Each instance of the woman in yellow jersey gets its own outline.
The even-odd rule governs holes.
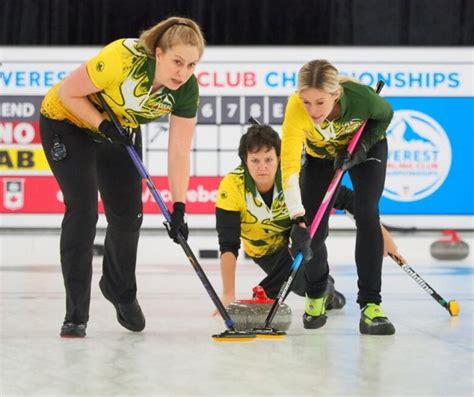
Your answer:
[[[84,337],[89,316],[92,269],[92,249],[96,231],[98,190],[102,200],[108,225],[104,245],[103,272],[99,285],[104,296],[114,305],[119,323],[130,331],[139,332],[145,327],[145,318],[136,297],[137,288],[135,274],[137,247],[142,219],[141,178],[123,145],[131,143],[141,155],[140,124],[147,123],[169,114],[168,176],[173,202],[170,236],[174,241],[179,231],[187,238],[188,230],[185,221],[185,201],[189,178],[189,160],[199,97],[197,80],[193,72],[204,51],[205,42],[199,26],[188,18],[171,17],[144,31],[138,39],[119,39],[107,45],[95,56],[79,67],[47,93],[42,103],[40,125],[42,143],[50,166],[64,196],[65,209],[60,242],[61,263],[66,292],[66,313],[60,335],[64,337]],[[96,94],[100,91],[116,115],[126,134],[122,135],[117,131],[102,108]]]
[[[238,254],[242,240],[244,252],[268,275],[259,284],[270,298],[275,298],[284,282],[288,279],[293,261],[288,248],[288,243],[291,226],[290,218],[283,194],[280,169],[280,154],[281,144],[280,137],[269,125],[251,126],[241,138],[238,152],[242,162],[239,166],[225,176],[219,186],[216,205],[216,228],[218,232],[223,290],[222,300],[225,307],[235,300],[235,278]],[[325,294],[328,296],[325,302],[326,309],[341,309],[345,303],[344,295],[334,289],[334,281],[330,276]],[[341,185],[335,204],[336,208],[352,213],[353,209],[353,192]],[[306,289],[303,264],[292,286],[292,292],[304,297]],[[383,227],[385,255],[392,253],[398,255],[397,248],[388,232]]]
[[[381,275],[384,246],[379,217],[378,204],[383,191],[386,171],[387,151],[386,130],[393,116],[393,110],[388,102],[376,94],[373,89],[350,79],[338,77],[337,69],[326,60],[314,60],[302,66],[298,74],[297,92],[289,98],[283,122],[281,163],[284,193],[290,216],[293,222],[291,237],[294,250],[303,252],[305,259],[306,294],[303,321],[305,328],[320,328],[326,323],[325,306],[325,292],[329,272],[325,242],[328,232],[328,218],[334,197],[311,242],[307,225],[314,217],[337,168],[348,170],[354,187],[354,214],[357,230],[355,258],[358,276],[358,302],[361,309],[360,332],[364,334],[389,335],[395,333],[395,328],[385,315],[381,307]],[[358,145],[352,156],[347,153],[347,144],[366,118],[368,121]],[[304,146],[306,156],[305,166],[301,169],[301,154]]]
[[[223,291],[222,302],[226,306],[235,301],[235,278],[237,259],[242,239],[244,252],[268,275],[259,284],[270,298],[275,298],[284,282],[288,278],[293,260],[288,249],[288,241],[291,223],[284,199],[279,168],[281,141],[279,135],[269,125],[251,126],[241,138],[238,152],[242,162],[239,166],[225,176],[219,186],[216,205],[216,226],[218,233]],[[326,305],[330,309],[338,309],[344,307],[345,297],[334,288],[334,282],[332,277],[328,287],[329,298]],[[293,292],[304,297],[305,285],[303,272],[299,271],[292,287]]]

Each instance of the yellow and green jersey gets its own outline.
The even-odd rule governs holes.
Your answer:
[[[371,88],[353,81],[348,81],[341,84],[343,88],[343,94],[339,100],[341,111],[341,116],[332,122],[326,121],[315,125],[306,110],[298,92],[290,96],[286,108],[282,131],[281,170],[282,169],[283,186],[290,214],[293,218],[295,214],[305,213],[301,203],[299,184],[299,175],[301,167],[301,156],[303,148],[309,156],[322,159],[333,160],[336,152],[348,145],[352,137],[367,118],[369,120],[360,140],[369,142],[369,147],[378,141],[385,138],[387,129],[393,116],[393,111],[391,105]]]
[[[151,93],[155,71],[155,59],[149,57],[139,45],[137,39],[119,39],[104,47],[97,55],[85,63],[89,77],[94,85],[104,93],[104,97],[118,118],[122,126],[135,128],[142,124],[148,123],[170,113],[180,117],[191,118],[196,115],[199,98],[199,93],[197,81],[194,75],[182,86],[177,90],[171,90],[165,87],[160,88],[157,92]],[[58,89],[63,82],[59,82],[48,91],[42,103],[41,113],[48,118],[56,120],[68,120],[81,128],[85,128],[95,131],[92,127],[76,116],[64,106],[58,95]],[[96,95],[92,94],[88,98],[100,109],[99,102]]]
[[[278,171],[273,189],[273,199],[270,209],[256,188],[255,184],[245,166],[239,166],[223,178],[218,189],[216,208],[240,214],[240,236],[243,242],[243,247],[246,254],[254,258],[259,258],[273,253],[288,243],[288,237],[291,223],[285,202],[281,185],[281,175]]]

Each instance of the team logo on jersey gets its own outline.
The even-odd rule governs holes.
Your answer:
[[[321,124],[315,124],[314,127],[319,133],[323,138],[324,141],[328,141],[331,139],[335,139],[336,137],[336,133],[333,122],[325,122]]]
[[[362,125],[362,120],[355,119],[347,122],[331,122],[325,121],[320,124],[314,124],[315,129],[321,136],[325,142],[332,140],[335,140],[339,142],[344,141],[351,137],[354,131]]]
[[[153,104],[153,108],[156,110],[162,111],[169,112],[171,111],[174,105],[175,101],[173,96],[169,93],[165,93],[157,96],[157,101]]]
[[[384,192],[384,196],[393,200],[407,202],[420,200],[434,193],[444,182],[451,168],[451,145],[446,133],[438,122],[426,114],[412,110],[397,110],[387,132],[389,152],[387,166],[387,175]]]
[[[5,209],[12,210],[16,210],[21,209],[24,205],[24,179],[12,178],[4,178],[3,182],[4,186],[4,197],[3,204]]]

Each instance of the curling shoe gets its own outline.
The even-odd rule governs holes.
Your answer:
[[[61,337],[66,338],[82,338],[86,336],[86,329],[87,325],[85,323],[81,323],[77,324],[72,322],[64,322],[61,328],[60,335]]]
[[[345,306],[346,302],[346,299],[344,295],[336,290],[335,290],[333,295],[328,297],[327,301],[326,302],[326,310],[341,309]]]
[[[374,335],[393,335],[395,332],[395,328],[388,318],[385,315],[380,305],[372,303],[368,303],[361,311],[361,317],[360,321],[359,328],[361,334]]]
[[[304,328],[309,329],[316,329],[324,326],[327,320],[327,316],[325,314],[326,310],[325,306],[327,298],[327,296],[320,298],[313,299],[309,298],[306,294],[305,299],[305,312],[303,316],[303,322]]]
[[[138,332],[142,331],[145,327],[145,318],[142,311],[140,306],[136,298],[132,302],[124,304],[114,302],[103,286],[102,280],[99,281],[99,286],[104,297],[111,302],[114,306],[116,310],[117,317],[117,321],[125,328],[129,330],[134,332]]]

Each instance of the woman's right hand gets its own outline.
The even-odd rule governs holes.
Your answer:
[[[311,237],[308,228],[303,224],[293,224],[290,234],[290,244],[289,248],[291,256],[295,258],[300,251],[303,255],[303,263],[311,261],[313,255],[311,247]]]
[[[221,298],[221,300],[225,308],[226,308],[232,303],[235,301],[235,295],[231,294],[224,294]],[[215,317],[221,314],[219,312],[217,309],[213,311],[212,316]]]
[[[407,264],[407,260],[398,252],[398,248],[395,243],[391,235],[387,229],[382,225],[381,226],[382,233],[384,245],[384,257],[391,255],[395,256],[400,261],[405,264]]]
[[[132,145],[133,143],[128,133],[123,129],[119,131],[113,123],[106,119],[104,119],[98,127],[98,129],[107,139],[110,143],[118,145],[126,145],[124,146]]]

